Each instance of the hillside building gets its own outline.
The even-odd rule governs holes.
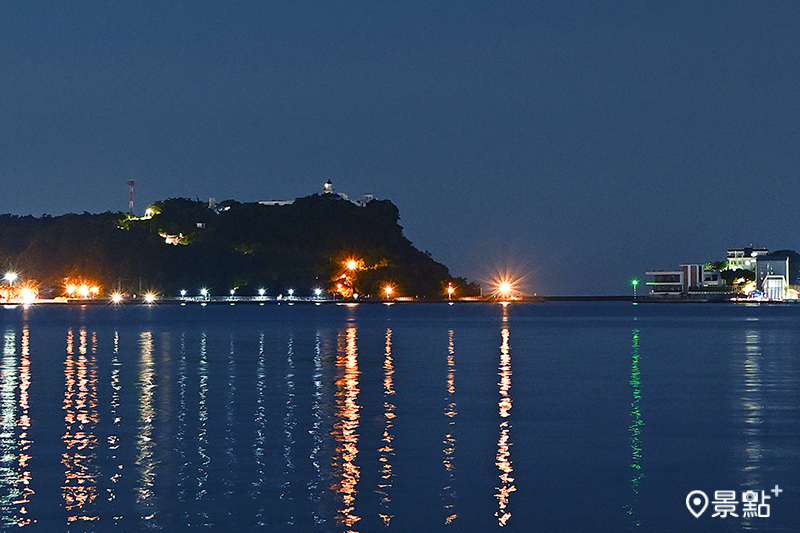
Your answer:
[[[740,269],[754,271],[756,266],[756,261],[757,257],[769,254],[769,250],[765,248],[761,248],[745,247],[746,248],[728,249],[727,254],[728,270],[738,270]]]

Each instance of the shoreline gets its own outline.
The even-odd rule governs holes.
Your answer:
[[[438,300],[406,298],[398,298],[389,300],[379,299],[344,300],[313,297],[301,297],[281,298],[265,296],[226,296],[202,298],[184,297],[158,298],[150,303],[141,298],[129,299],[119,302],[113,301],[109,298],[93,298],[89,299],[69,298],[43,299],[30,302],[13,301],[0,303],[5,308],[32,305],[98,306],[103,305],[123,306],[140,305],[185,305],[197,304],[204,306],[234,305],[238,304],[249,305],[259,304],[288,305],[300,304],[329,305],[333,304],[340,305],[375,304],[391,305],[400,304],[466,304],[470,303],[489,304],[536,303],[579,302],[629,302],[635,304],[688,304],[711,303],[750,304],[789,304],[800,303],[800,300],[735,300],[732,295],[716,295],[704,297],[697,295],[681,298],[668,298],[644,296],[597,295],[587,296],[524,296],[505,301],[491,298],[465,298],[449,300],[445,299]]]

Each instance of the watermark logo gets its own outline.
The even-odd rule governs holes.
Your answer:
[[[687,509],[697,518],[699,518],[707,508],[709,501],[707,496],[703,491],[695,490],[688,494],[686,501]]]
[[[767,491],[756,491],[750,490],[741,492],[741,500],[737,500],[737,490],[720,490],[714,491],[714,499],[710,502],[715,512],[710,517],[717,518],[740,517],[740,511],[742,518],[765,518],[770,517],[771,505],[768,501],[778,497],[785,491],[776,484],[774,488]],[[709,508],[709,496],[701,490],[693,490],[687,495],[686,505],[691,514],[697,519]],[[766,494],[771,491],[772,496]],[[741,502],[741,509],[738,507]]]

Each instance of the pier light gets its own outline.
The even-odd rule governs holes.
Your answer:
[[[392,286],[388,284],[384,286],[384,292],[385,296],[387,299],[391,297],[394,290]]]
[[[18,279],[18,275],[16,272],[8,271],[10,272],[6,272],[3,279],[8,282],[9,286],[10,286]]]
[[[346,269],[351,271],[358,270],[360,264],[359,260],[351,258],[351,259],[346,260],[345,265]]]
[[[90,287],[86,285],[81,285],[78,289],[80,296],[84,298],[88,298],[91,291],[90,292]]]
[[[315,297],[319,298],[320,297],[322,293],[322,289],[318,288],[316,288],[315,287],[314,292]]]
[[[288,289],[288,291],[287,292],[289,297],[292,297],[294,293],[294,289]]]
[[[29,304],[34,302],[37,298],[38,294],[36,290],[30,287],[24,287],[20,292],[20,297],[21,301],[25,304]]]
[[[184,289],[183,288],[180,292],[181,297],[185,297],[187,293],[188,292]]]
[[[448,299],[452,299],[452,295],[453,295],[455,291],[455,287],[452,284],[452,282],[449,282],[447,287]]]
[[[636,300],[637,296],[637,287],[639,283],[639,280],[637,279],[633,279],[631,282],[631,283],[633,290],[633,299]]]
[[[260,288],[258,291],[259,296],[263,297],[264,296],[266,291],[265,290],[264,288]]]
[[[495,299],[507,301],[516,299],[516,298],[520,292],[520,284],[523,279],[508,273],[502,273],[492,281],[493,288],[492,295]]]
[[[503,298],[507,298],[511,295],[512,291],[512,286],[510,282],[506,281],[502,281],[498,287],[498,292]]]
[[[116,292],[111,295],[111,299],[112,303],[116,304],[120,304],[122,302],[123,298],[122,294],[117,292]]]
[[[150,292],[144,295],[144,301],[149,304],[154,303],[156,299],[156,295],[154,293]]]
[[[235,290],[235,288],[230,290],[230,295],[233,296],[234,296],[236,288]]]

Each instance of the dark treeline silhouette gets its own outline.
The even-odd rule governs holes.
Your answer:
[[[41,285],[44,294],[61,295],[66,279],[100,282],[105,293],[118,289],[129,294],[150,290],[171,296],[183,288],[195,295],[202,286],[221,296],[234,287],[239,295],[252,295],[262,287],[275,296],[293,287],[298,295],[310,294],[315,287],[328,291],[343,271],[346,258],[359,258],[365,268],[355,274],[355,290],[363,296],[380,296],[383,285],[391,283],[397,295],[436,299],[445,297],[445,287],[451,282],[458,287],[458,295],[476,295],[481,291],[478,285],[450,275],[448,268],[417,249],[403,234],[397,207],[388,200],[373,200],[363,207],[329,195],[311,195],[284,207],[226,201],[211,208],[205,203],[178,197],[154,203],[151,218],[131,218],[122,213],[47,215],[41,217],[0,215],[0,264]],[[177,246],[165,242],[166,234],[178,242]]]

